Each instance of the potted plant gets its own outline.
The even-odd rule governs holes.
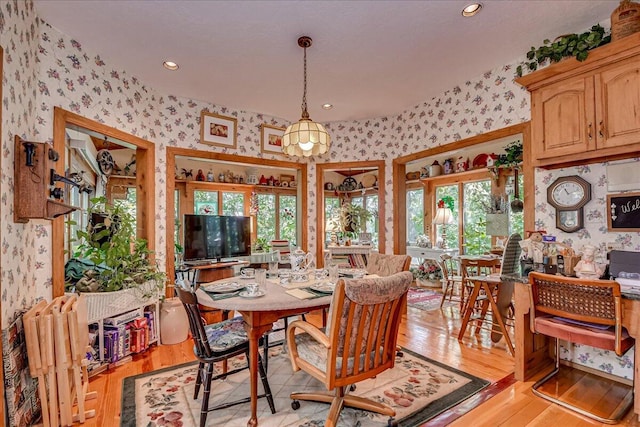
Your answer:
[[[532,47],[527,54],[527,60],[516,68],[516,73],[519,78],[526,72],[531,72],[537,70],[539,65],[544,65],[551,63],[558,62],[566,57],[574,57],[581,62],[587,59],[589,50],[593,49],[611,42],[611,35],[606,33],[605,29],[598,24],[593,26],[590,30],[580,34],[570,34],[559,36],[552,42],[549,40],[544,40],[543,45],[537,48]]]
[[[436,260],[426,259],[417,267],[410,268],[410,271],[413,275],[417,283],[422,286],[434,286],[434,282],[436,282],[442,279],[442,271]]]
[[[71,280],[66,286],[78,292],[107,292],[139,287],[150,282],[154,282],[156,287],[164,286],[165,273],[159,272],[156,265],[151,258],[152,253],[148,248],[146,239],[135,238],[135,220],[132,214],[122,205],[109,205],[105,197],[99,197],[91,200],[91,206],[88,210],[88,215],[91,220],[87,230],[78,230],[73,241],[78,243],[67,266],[81,264],[86,266],[80,278],[76,281]]]
[[[348,237],[353,238],[357,236],[359,232],[364,232],[366,222],[372,217],[372,213],[366,209],[358,205],[352,204],[345,200],[337,211],[339,225],[342,232]]]

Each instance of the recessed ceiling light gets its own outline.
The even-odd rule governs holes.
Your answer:
[[[462,15],[465,17],[471,17],[475,15],[481,10],[482,6],[482,4],[478,3],[472,3],[465,7],[462,11]]]
[[[169,70],[173,71],[178,69],[179,67],[177,63],[170,61],[164,61],[163,64],[164,67]]]
[[[322,108],[326,110],[329,110],[333,108],[333,104],[327,103],[326,103],[322,105]]]

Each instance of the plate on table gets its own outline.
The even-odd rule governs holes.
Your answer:
[[[245,291],[241,292],[237,295],[243,298],[256,298],[261,297],[265,295],[265,292],[263,291],[258,291],[254,293],[249,293],[248,291]]]
[[[317,283],[309,287],[313,290],[322,293],[330,294],[334,292],[335,286],[335,284],[328,282],[324,282],[320,283]]]
[[[367,274],[365,270],[359,269],[340,269],[339,271],[339,275],[343,277],[352,278],[361,278],[365,276]]]
[[[246,286],[237,282],[230,282],[226,283],[218,284],[213,283],[201,286],[206,292],[217,293],[232,293],[244,288]]]

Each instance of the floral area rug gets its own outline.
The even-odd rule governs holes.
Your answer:
[[[353,394],[372,398],[393,407],[397,414],[395,418],[401,426],[417,426],[465,400],[487,386],[489,382],[405,350],[402,356],[397,357],[395,367],[374,378],[360,382]],[[181,365],[126,378],[123,383],[121,426],[177,426],[198,426],[202,392],[197,400],[193,399],[194,387],[198,366],[196,362]],[[258,402],[258,418],[260,427],[322,427],[329,408],[329,404],[301,401],[299,410],[292,410],[290,392],[325,390],[321,383],[303,371],[293,372],[287,354],[275,347],[270,350],[268,378],[275,402],[276,414],[271,414],[266,399],[261,397]],[[233,400],[249,395],[248,369],[229,377],[225,380],[212,383],[211,407],[225,400]],[[207,426],[245,427],[250,415],[250,402],[211,412],[207,418]],[[387,426],[388,417],[346,407],[341,413],[338,427],[357,426]],[[243,356],[228,362],[233,365],[247,364]],[[258,380],[260,394],[263,387]]]
[[[407,297],[407,305],[410,307],[417,308],[425,311],[429,311],[439,309],[442,298],[442,293],[428,289],[420,288],[410,288]],[[443,307],[453,304],[447,299],[444,304]]]

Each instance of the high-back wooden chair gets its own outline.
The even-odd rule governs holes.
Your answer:
[[[381,254],[377,252],[371,252],[368,257],[366,270],[368,274],[376,274],[382,277],[398,273],[404,271],[409,271],[411,261],[411,257],[407,255],[393,255]]]
[[[500,276],[512,276],[518,274],[520,267],[519,263],[521,251],[520,242],[523,238],[517,233],[513,233],[507,240],[503,254],[500,270]],[[496,304],[500,310],[500,314],[503,319],[512,319],[515,314],[515,310],[512,303],[514,291],[514,280],[503,280],[497,290]],[[493,342],[498,342],[503,334],[494,326],[491,337]]]
[[[532,332],[555,338],[555,369],[533,385],[532,390],[536,395],[603,423],[615,423],[622,418],[633,402],[632,392],[627,393],[621,401],[615,398],[614,393],[608,393],[607,402],[612,415],[606,416],[592,412],[597,406],[582,407],[541,390],[542,386],[559,372],[560,368],[558,345],[559,340],[596,347],[614,352],[620,356],[627,352],[635,343],[622,325],[622,309],[620,285],[616,281],[581,279],[531,272],[529,276],[530,305],[531,309],[530,326]],[[579,395],[580,391],[576,390],[572,394]]]
[[[194,399],[198,398],[200,387],[204,383],[204,392],[202,400],[199,427],[205,427],[207,417],[209,412],[248,402],[252,399],[248,396],[235,401],[223,403],[209,409],[209,399],[212,389],[211,385],[213,380],[233,374],[249,367],[242,367],[229,371],[225,370],[221,373],[214,375],[214,364],[244,353],[248,363],[249,357],[249,343],[247,334],[241,317],[232,318],[218,323],[205,325],[202,319],[195,291],[189,288],[178,286],[174,289],[184,306],[188,316],[192,338],[194,342],[194,353],[199,362],[198,373],[195,384]],[[266,397],[271,411],[275,414],[275,407],[271,391],[262,362],[262,358],[259,355],[258,364],[259,373],[265,392],[260,397]]]
[[[324,426],[331,427],[336,425],[342,407],[347,406],[380,413],[393,417],[396,412],[387,405],[361,397],[346,395],[346,387],[368,378],[372,378],[393,367],[395,360],[398,329],[402,316],[402,304],[413,278],[411,272],[402,272],[386,277],[346,280],[341,278],[337,283],[331,303],[328,326],[325,332],[306,321],[296,321],[290,324],[286,334],[290,358],[294,372],[302,369],[323,383],[329,391],[308,393],[291,393],[292,408],[299,409],[299,399],[331,403],[331,408]]]

